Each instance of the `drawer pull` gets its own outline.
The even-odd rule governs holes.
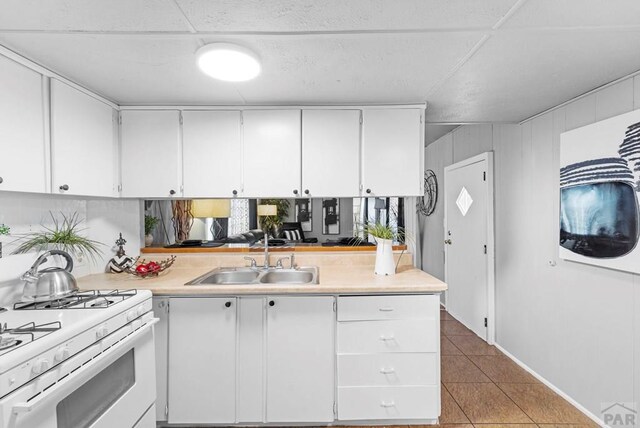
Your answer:
[[[383,341],[394,341],[395,339],[393,335],[392,335],[388,337],[384,336],[380,336],[380,340]]]
[[[381,370],[380,368],[380,373],[386,375],[391,374],[395,374],[395,369],[393,368],[388,369],[382,368]]]
[[[378,309],[380,310],[378,311],[383,312],[390,312],[394,311],[394,308],[390,307],[383,307]]]
[[[395,407],[395,403],[392,401],[388,403],[387,403],[383,401],[380,405],[384,408],[388,408]]]

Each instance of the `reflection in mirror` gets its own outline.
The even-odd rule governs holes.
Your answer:
[[[151,232],[154,246],[186,247],[193,246],[215,247],[222,246],[263,246],[264,230],[270,232],[269,246],[295,245],[314,246],[338,246],[371,245],[376,241],[364,232],[362,225],[375,222],[387,225],[395,231],[404,227],[404,198],[391,197],[387,198],[356,198],[238,199],[159,200],[145,201],[145,216],[157,217],[158,223]],[[278,215],[265,217],[258,216],[258,205],[276,205]]]

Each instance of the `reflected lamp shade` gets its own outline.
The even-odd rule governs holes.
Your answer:
[[[191,213],[194,218],[230,218],[230,200],[226,199],[203,199],[201,200],[194,200],[192,204]]]
[[[260,216],[276,216],[277,214],[277,205],[258,205],[257,210],[257,215]]]

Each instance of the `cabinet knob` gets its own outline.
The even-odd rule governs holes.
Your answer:
[[[176,191],[172,189],[169,191],[170,196],[171,195],[175,195],[176,193]]]
[[[297,195],[298,194],[298,190],[296,188],[294,191],[293,189],[293,194]]]
[[[67,191],[69,190],[69,186],[66,184],[64,184],[59,187],[59,189],[62,191]]]
[[[307,195],[311,194],[309,193],[311,192],[307,189],[305,189],[304,193]]]
[[[232,302],[228,301],[225,303],[225,307],[227,308],[231,307],[231,303]]]
[[[366,193],[369,194],[373,191],[370,189],[366,189]]]
[[[238,193],[238,191],[237,190],[233,190],[232,193],[235,197]]]
[[[0,177],[0,183],[3,183],[3,179],[4,178]]]
[[[271,300],[272,301],[268,301],[270,302],[268,303],[270,307],[276,306],[275,305],[275,301]]]

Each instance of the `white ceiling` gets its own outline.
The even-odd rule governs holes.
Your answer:
[[[185,104],[189,105],[402,103],[429,102],[427,121],[448,124],[491,121],[519,121],[594,88],[640,69],[640,0],[286,0],[55,0],[3,0],[0,16],[0,43],[19,53],[120,104]],[[263,60],[263,73],[254,81],[239,83],[219,83],[203,75],[195,66],[193,53],[204,43],[229,40],[252,48]]]

